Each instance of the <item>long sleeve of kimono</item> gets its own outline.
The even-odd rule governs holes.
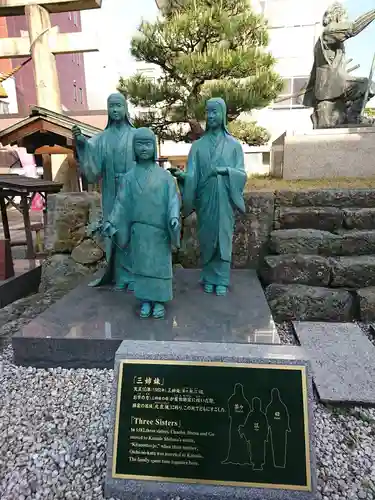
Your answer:
[[[168,222],[171,239],[173,245],[178,248],[180,247],[180,227],[178,227],[177,231],[173,231],[170,224],[173,219],[180,219],[180,200],[179,195],[177,189],[176,182],[171,175],[168,187],[169,200],[168,213]]]
[[[92,138],[88,140],[87,139],[82,143],[77,143],[76,148],[77,155],[80,169],[83,174],[86,178],[88,182],[95,183],[101,177],[102,171],[102,155],[100,149],[100,135]]]
[[[129,193],[129,182],[125,179],[124,179],[119,189],[118,194],[115,201],[113,209],[109,217],[108,221],[114,229],[114,232],[117,236],[117,241],[120,246],[124,248],[129,244],[130,240],[130,222],[128,217],[130,200]]]
[[[240,143],[237,143],[234,150],[233,159],[233,165],[228,168],[229,189],[230,195],[233,205],[237,207],[241,212],[245,213],[245,206],[243,196],[243,190],[245,186],[247,177],[244,165],[244,155],[242,147]]]
[[[196,195],[197,183],[197,149],[196,144],[193,144],[188,155],[187,166],[184,181],[182,194],[183,208],[183,212],[186,217],[193,211],[194,207],[194,203]]]

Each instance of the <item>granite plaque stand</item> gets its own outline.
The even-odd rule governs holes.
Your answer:
[[[12,339],[15,364],[40,367],[89,368],[112,368],[116,351],[124,339],[141,340],[242,343],[280,343],[270,310],[255,271],[249,270],[235,270],[232,274],[232,286],[227,297],[219,297],[204,293],[199,284],[199,270],[180,269],[175,272],[175,298],[167,307],[165,320],[148,319],[142,320],[137,316],[138,303],[133,295],[128,293],[90,287],[84,282],[19,331]]]
[[[316,486],[312,406],[313,397],[310,367],[300,348],[295,346],[271,346],[207,343],[138,341],[124,340],[116,354],[115,371],[105,485],[105,496],[128,500],[197,500],[308,500],[315,499]],[[239,436],[232,432],[233,418],[238,417],[230,409],[244,408],[242,421],[248,447],[241,459],[239,441],[231,442]],[[267,446],[262,436],[263,448],[255,447],[254,429],[262,431],[262,417],[266,424]],[[223,375],[217,381],[218,369]],[[278,406],[274,407],[274,392]],[[186,378],[188,369],[192,377]],[[153,378],[152,373],[161,375]],[[256,407],[260,408],[255,416]]]

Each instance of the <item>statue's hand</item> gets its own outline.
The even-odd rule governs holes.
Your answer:
[[[178,168],[174,167],[172,167],[168,169],[168,170],[174,177],[178,179],[182,179],[184,178],[186,174]]]
[[[81,130],[79,126],[75,125],[72,128],[72,132],[74,140],[78,143],[82,143],[86,140],[84,135],[83,135]]]
[[[228,173],[228,168],[226,167],[217,167],[216,170],[217,174],[220,175],[227,175]]]
[[[116,231],[115,227],[108,221],[106,221],[103,225],[102,230],[102,234],[107,237],[111,238],[115,233]]]
[[[177,218],[172,218],[170,222],[171,227],[173,231],[177,231],[179,228],[179,219]]]

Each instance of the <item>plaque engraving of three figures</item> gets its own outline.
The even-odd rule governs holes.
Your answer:
[[[235,210],[245,211],[243,192],[246,181],[242,145],[228,132],[226,103],[220,98],[214,98],[207,101],[206,108],[207,121],[205,134],[192,144],[185,172],[175,169],[165,170],[156,163],[157,155],[156,137],[150,129],[144,128],[135,129],[131,123],[126,100],[122,94],[116,93],[108,97],[108,124],[104,131],[87,140],[77,125],[72,130],[76,146],[76,153],[82,173],[90,183],[101,181],[102,219],[95,228],[104,238],[107,265],[103,276],[89,285],[96,286],[114,284],[116,289],[134,292],[136,298],[141,302],[140,317],[164,318],[165,312],[165,303],[172,300],[172,247],[180,247],[180,217],[181,199],[183,215],[187,216],[196,210],[202,269],[201,281],[205,292],[222,296],[226,295],[229,285]]]

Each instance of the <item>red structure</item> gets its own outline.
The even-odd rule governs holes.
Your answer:
[[[56,56],[57,68],[60,86],[61,100],[63,107],[69,110],[88,110],[83,54],[60,54]],[[28,115],[30,110],[30,106],[36,105],[36,96],[34,75],[32,62],[30,62],[15,75],[18,109],[18,113],[22,115]],[[58,26],[61,33],[68,32],[77,32],[81,31],[81,17],[80,12],[69,12],[65,13],[51,14],[52,25]],[[22,32],[26,32],[27,28],[25,16],[13,16],[15,17],[0,18],[0,37],[17,37],[22,36]],[[13,68],[19,65],[23,59],[12,59],[11,62]],[[5,24],[7,29],[1,27]],[[1,67],[0,72],[5,72]]]

